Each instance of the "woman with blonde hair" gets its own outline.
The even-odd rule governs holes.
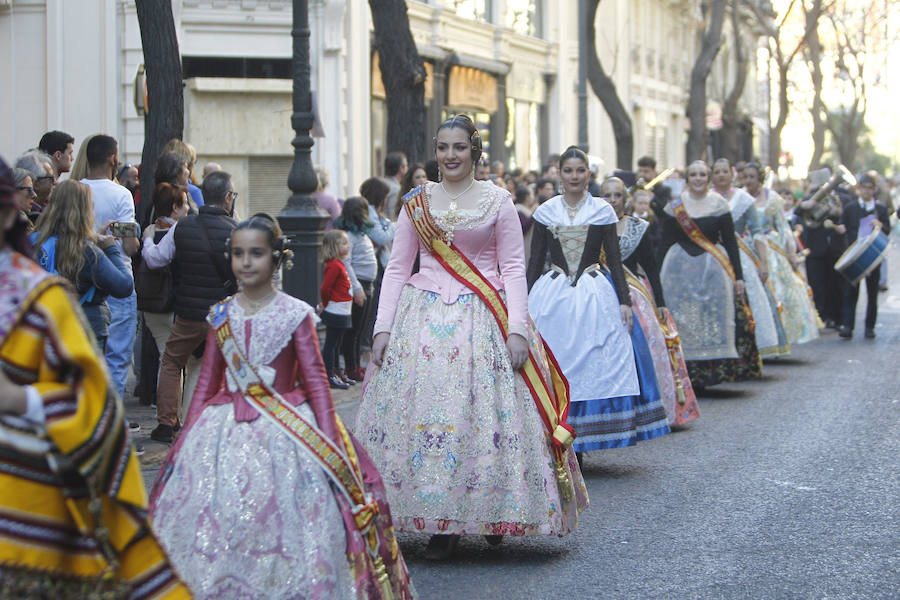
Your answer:
[[[124,258],[112,235],[96,234],[91,189],[86,184],[70,179],[58,185],[51,194],[51,201],[38,220],[31,235],[34,259],[46,270],[59,275],[73,284],[82,307],[101,349],[105,347],[111,315],[105,299],[110,295],[117,298],[129,297],[133,290],[133,279]]]
[[[89,143],[97,134],[92,134],[92,135],[85,137],[81,144],[69,174],[69,179],[75,181],[79,181],[88,177],[89,175],[89,168],[86,150]]]

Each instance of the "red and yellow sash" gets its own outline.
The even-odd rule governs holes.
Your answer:
[[[737,280],[734,269],[726,253],[720,248],[709,240],[689,215],[684,205],[681,196],[671,199],[670,205],[677,221],[683,230],[693,242],[714,257],[721,265],[729,276],[733,283]]]
[[[505,340],[509,337],[508,310],[502,297],[484,276],[447,237],[446,233],[434,221],[427,204],[423,187],[403,205],[412,224],[425,246],[439,263],[453,276],[481,298],[494,316]],[[569,409],[569,386],[550,349],[541,337],[540,341],[548,358],[552,386],[548,384],[541,372],[534,354],[529,350],[528,358],[519,371],[530,391],[552,443],[559,465],[563,462],[563,454],[573,443],[575,436],[574,429],[566,423]]]
[[[340,419],[335,415],[338,430],[341,435],[344,448],[324,434],[315,424],[307,421],[297,408],[284,401],[280,394],[265,382],[245,357],[233,337],[227,313],[228,300],[214,305],[211,309],[217,344],[225,360],[226,367],[234,379],[247,402],[259,412],[261,416],[278,426],[288,437],[313,458],[349,502],[355,525],[366,542],[368,554],[371,561],[370,567],[378,582],[383,600],[390,600],[393,595],[384,563],[379,552],[381,542],[376,524],[379,513],[377,501],[365,489],[363,475],[351,441]]]

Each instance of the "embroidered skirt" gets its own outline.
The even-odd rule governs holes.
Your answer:
[[[772,282],[776,300],[781,303],[783,310],[782,317],[789,344],[803,344],[818,338],[818,316],[812,299],[806,283],[792,268],[787,258],[773,248],[777,242],[770,238],[768,256],[770,278]]]
[[[355,430],[382,475],[397,530],[451,534],[564,535],[575,529],[578,513],[588,505],[587,493],[573,451],[566,454],[567,485],[560,491],[546,431],[530,393],[521,376],[512,370],[504,339],[489,308],[474,294],[462,294],[453,304],[444,304],[439,295],[407,285],[401,293],[391,336],[381,369],[370,365]],[[538,350],[536,332],[531,332],[532,353]]]
[[[262,418],[249,422],[235,422],[233,404],[208,405],[187,432],[174,464],[174,470],[153,505],[153,525],[172,562],[197,598],[223,599],[252,598],[283,599],[359,599],[347,556],[345,525],[334,491],[321,467],[275,425]],[[304,404],[297,408],[308,421],[316,422],[310,407]]]

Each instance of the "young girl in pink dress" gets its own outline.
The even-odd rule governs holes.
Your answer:
[[[228,244],[233,272],[242,285],[241,292],[213,306],[200,377],[183,430],[168,455],[152,493],[151,514],[159,537],[198,598],[346,599],[415,597],[405,565],[396,545],[381,480],[367,455],[358,447],[335,413],[317,340],[315,311],[307,304],[273,288],[272,275],[291,255],[277,225],[270,216],[259,213],[236,227]]]

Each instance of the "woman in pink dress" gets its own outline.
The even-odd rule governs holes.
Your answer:
[[[587,505],[587,494],[573,453],[552,445],[533,397],[519,369],[534,359],[542,373],[547,367],[543,346],[529,320],[522,231],[510,193],[488,181],[474,181],[473,168],[481,154],[481,138],[469,117],[456,116],[443,123],[436,134],[435,151],[443,181],[429,182],[406,195],[398,221],[392,254],[383,281],[373,345],[373,369],[370,365],[356,429],[383,476],[398,530],[432,534],[425,557],[443,559],[452,552],[460,535],[486,535],[489,543],[498,544],[502,535],[564,535],[575,529],[578,512]],[[500,326],[491,304],[450,272],[467,266],[473,267],[487,293],[503,298],[508,309],[508,337]],[[421,227],[426,225],[459,251],[448,263],[426,244]],[[411,273],[417,255],[421,258],[419,272]]]
[[[272,275],[291,255],[275,221],[260,213],[236,227],[229,242],[232,269],[242,285],[241,292],[213,306],[200,377],[183,430],[165,461],[151,495],[151,515],[160,538],[197,598],[336,599],[409,599],[415,596],[394,536],[381,480],[366,453],[358,447],[335,414],[317,339],[315,310],[307,304],[273,288]],[[362,490],[359,501],[344,493],[343,478],[331,476],[329,457],[356,467],[346,470]],[[360,522],[375,528],[376,538],[369,538]],[[316,440],[309,449],[302,440]]]

